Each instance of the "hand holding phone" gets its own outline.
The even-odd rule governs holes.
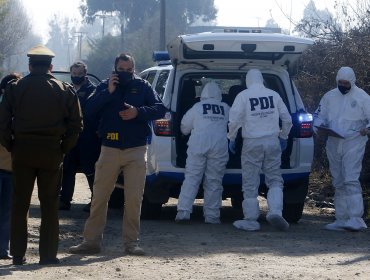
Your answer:
[[[119,83],[119,79],[117,74],[116,71],[112,71],[112,73],[110,77],[108,85],[108,89],[109,93],[113,93],[116,89],[116,88]]]
[[[125,103],[124,102],[123,110],[119,112],[120,117],[124,120],[128,120],[136,118],[138,114],[138,109],[133,106],[129,104]]]

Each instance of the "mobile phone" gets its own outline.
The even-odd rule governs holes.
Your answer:
[[[112,74],[115,75],[117,75],[117,72],[114,70],[112,70]],[[117,80],[113,83],[116,85],[120,84],[119,83],[119,81]]]

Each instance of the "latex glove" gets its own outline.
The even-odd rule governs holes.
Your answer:
[[[280,143],[281,151],[284,151],[287,147],[287,139],[279,138]]]
[[[231,153],[235,154],[236,153],[235,148],[235,140],[230,140],[229,145],[229,149]]]

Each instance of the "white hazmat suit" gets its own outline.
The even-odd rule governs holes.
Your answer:
[[[322,98],[314,116],[314,126],[326,126],[334,129],[344,136],[344,138],[340,138],[329,136],[326,143],[326,152],[328,157],[330,170],[332,178],[332,183],[335,189],[334,203],[335,207],[335,222],[325,226],[325,229],[332,230],[343,230],[345,229],[358,231],[367,228],[362,216],[364,210],[363,206],[362,189],[359,180],[365,148],[368,137],[359,135],[361,130],[370,126],[370,98],[367,93],[355,85],[356,78],[353,70],[349,67],[341,67],[337,74],[336,81],[345,81],[350,82],[350,89],[343,93],[337,88],[326,93]]]
[[[287,230],[289,225],[282,216],[283,200],[283,181],[280,170],[281,160],[281,150],[279,139],[287,139],[292,125],[291,117],[282,99],[277,92],[266,88],[263,83],[263,78],[261,72],[255,69],[250,69],[246,76],[246,81],[247,89],[238,94],[230,110],[228,138],[232,141],[235,139],[238,129],[242,127],[243,146],[241,158],[243,183],[242,187],[244,199],[242,205],[243,207],[244,219],[234,222],[234,226],[240,229],[251,231],[259,230],[260,226],[257,221],[259,214],[258,190],[260,183],[260,173],[263,171],[268,189],[267,199],[269,211],[266,218],[268,222],[280,230]],[[279,117],[282,122],[282,127],[280,130],[279,121]]]
[[[188,143],[185,177],[184,181],[182,185],[177,207],[178,212],[175,220],[180,221],[189,220],[192,209],[193,203],[199,190],[199,186],[203,178],[204,200],[204,205],[203,210],[206,223],[220,223],[220,209],[222,201],[222,191],[223,193],[222,181],[228,159],[227,125],[229,113],[229,106],[225,103],[221,102],[222,94],[220,89],[215,82],[209,82],[204,87],[201,93],[201,101],[197,103],[185,113],[181,122],[181,130],[184,135],[191,133]]]

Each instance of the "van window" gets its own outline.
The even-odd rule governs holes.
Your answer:
[[[168,70],[164,70],[160,72],[157,79],[157,83],[156,84],[155,89],[160,98],[162,98],[164,93],[167,82],[167,81],[169,74],[170,71]]]
[[[150,71],[146,77],[145,79],[152,85],[157,71]]]

